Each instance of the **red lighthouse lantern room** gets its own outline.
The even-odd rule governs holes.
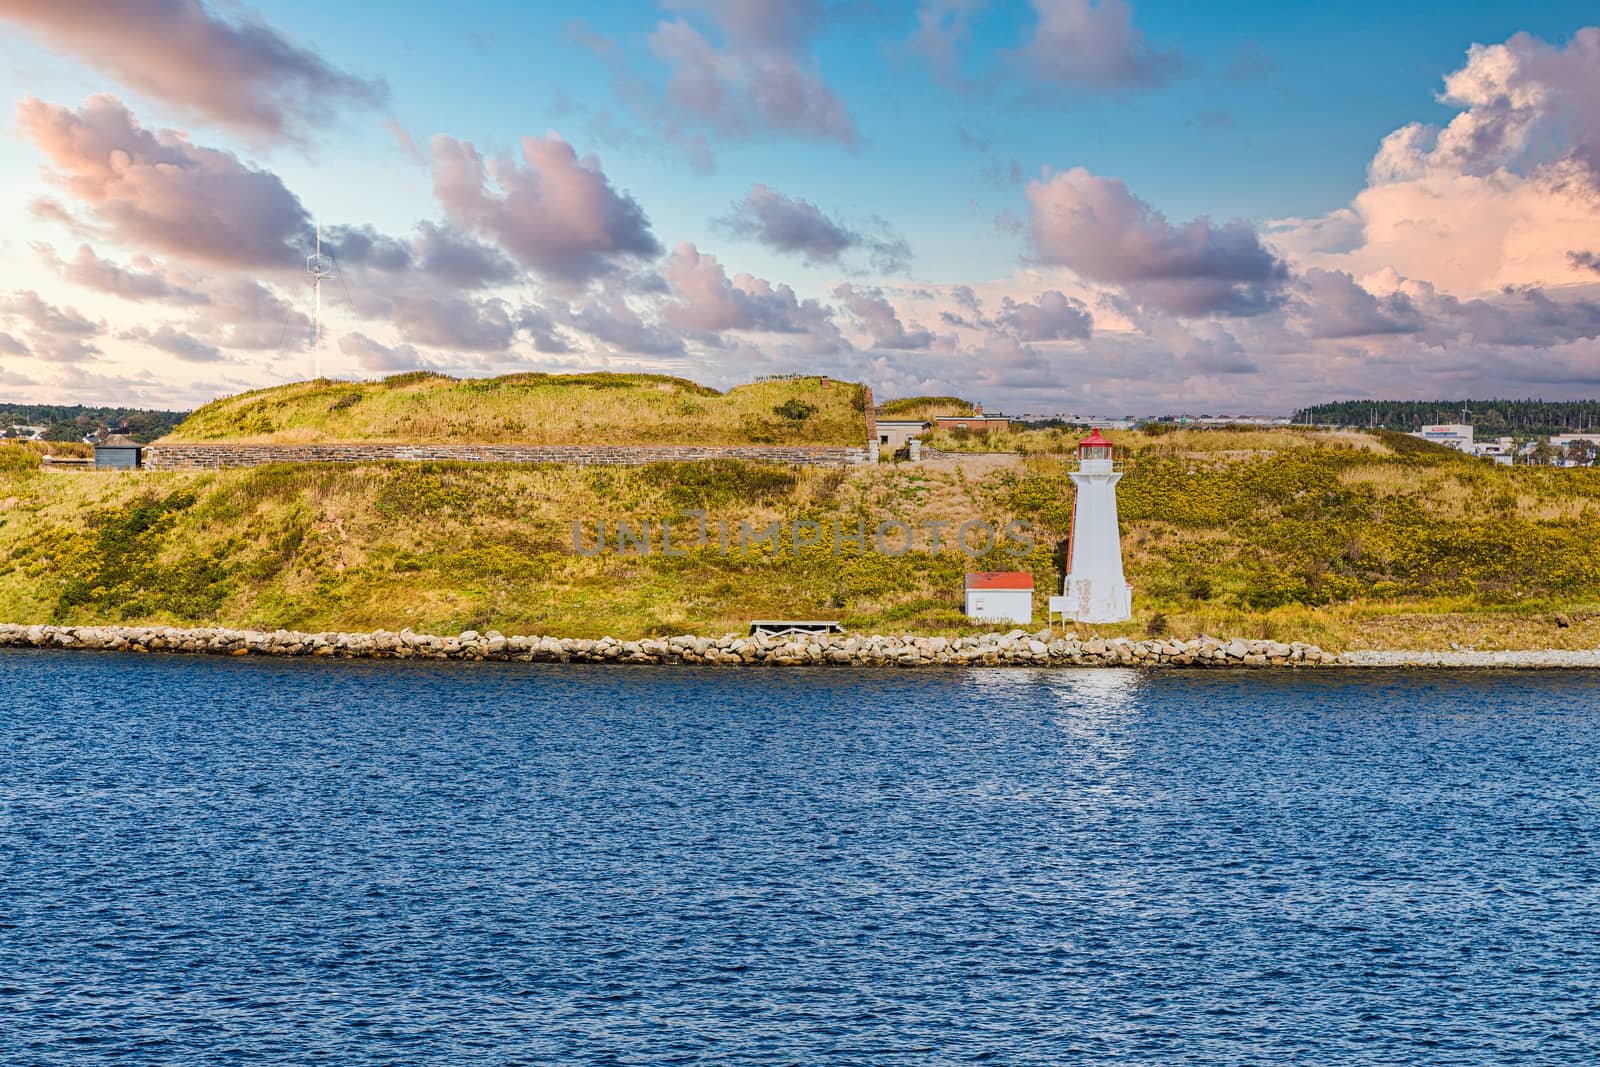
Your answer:
[[[1101,435],[1099,429],[1094,429],[1091,434],[1080,441],[1078,450],[1080,461],[1110,461],[1113,456],[1113,445]]]

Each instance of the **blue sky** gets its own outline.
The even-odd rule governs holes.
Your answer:
[[[1587,253],[1600,251],[1600,223],[1564,176],[1593,184],[1598,47],[1583,36],[1592,5],[1173,3],[1061,0],[777,4],[774,0],[670,0],[664,3],[263,2],[248,8],[199,0],[87,0],[66,10],[34,0],[1,0],[0,87],[19,106],[16,135],[0,144],[7,222],[0,260],[0,382],[22,397],[102,399],[114,392],[177,405],[304,372],[292,339],[279,352],[221,317],[241,311],[208,288],[253,281],[291,310],[310,306],[284,249],[304,239],[297,217],[413,243],[418,223],[436,224],[516,267],[469,281],[363,263],[351,245],[330,311],[326,366],[350,377],[424,365],[463,373],[637,365],[727,384],[756,373],[819,369],[874,381],[881,394],[947,387],[1035,410],[1201,406],[1270,410],[1337,396],[1507,391],[1589,395],[1600,384]],[[217,196],[245,242],[264,236],[273,251],[233,255],[172,217],[130,222],[166,172],[153,160],[150,182],[72,188],[86,101],[110,93],[122,131],[172,129],[276,183],[253,199],[213,156],[182,161],[184,195]],[[600,174],[598,213],[632,202],[644,229],[552,238],[549,205],[515,198],[491,172],[501,154],[546,188]],[[437,135],[485,164],[482,186],[441,195]],[[524,157],[524,137],[567,144],[584,170],[544,175]],[[1386,138],[1415,124],[1422,137],[1380,181],[1370,169]],[[758,186],[790,222],[815,228],[786,245],[751,197]],[[1441,130],[1488,143],[1480,159],[1431,142]],[[947,64],[918,32],[919,22],[952,28]],[[106,263],[165,280],[136,286],[107,284]],[[769,106],[748,103],[763,70],[774,71]],[[720,97],[685,103],[674,77]],[[405,318],[417,301],[438,305],[426,324]],[[84,244],[97,271],[65,268]],[[1531,309],[1557,304],[1561,328]],[[1470,89],[1442,98],[1450,75]],[[75,309],[82,324],[43,309]],[[285,312],[285,337],[304,332]]]
[[[832,85],[850,102],[866,138],[861,150],[772,139],[718,146],[716,174],[696,176],[682,160],[637,150],[602,137],[559,102],[619,113],[606,69],[570,40],[567,28],[577,19],[614,38],[646,68],[651,65],[644,41],[663,15],[648,3],[485,3],[449,15],[449,30],[439,32],[445,4],[356,2],[343,4],[289,3],[270,7],[344,68],[384,76],[393,88],[396,110],[421,137],[437,129],[486,145],[510,145],[523,134],[554,129],[599,153],[620,184],[645,196],[662,229],[695,237],[755,180],[791,185],[842,209],[883,215],[924,238],[929,275],[955,281],[970,267],[971,243],[1014,198],[984,171],[1016,160],[1024,175],[1076,166],[1122,177],[1170,215],[1262,219],[1333,211],[1361,188],[1367,162],[1383,136],[1409,121],[1446,121],[1451,111],[1433,102],[1444,73],[1458,66],[1471,43],[1502,41],[1520,30],[1557,41],[1594,18],[1592,6],[1575,3],[1513,5],[1502,3],[1340,5],[1263,3],[1139,5],[1139,22],[1152,42],[1181,48],[1193,72],[1156,93],[1082,94],[1057,106],[1014,106],[1015,92],[961,100],[934,84],[902,49],[914,21],[914,4],[883,5],[883,11],[838,18],[821,34],[816,54]],[[1020,46],[1033,14],[1027,3],[1002,3],[975,22],[967,67],[976,77],[991,57]],[[382,132],[351,130],[369,161],[395,154]],[[961,130],[994,143],[987,154],[961,140]],[[1002,270],[1016,255],[997,245],[991,263]],[[396,224],[409,210],[405,198],[395,197]]]

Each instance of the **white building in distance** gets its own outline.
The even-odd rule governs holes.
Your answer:
[[[1476,454],[1474,450],[1474,436],[1473,427],[1469,424],[1443,424],[1439,425],[1424,426],[1419,432],[1410,435],[1469,454]]]

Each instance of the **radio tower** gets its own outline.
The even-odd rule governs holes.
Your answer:
[[[311,339],[312,369],[312,380],[321,379],[320,361],[322,336],[321,313],[321,286],[324,279],[332,275],[333,269],[331,258],[323,255],[320,248],[320,222],[316,229],[316,240],[315,253],[306,259],[306,272],[312,281],[314,292],[314,318]]]

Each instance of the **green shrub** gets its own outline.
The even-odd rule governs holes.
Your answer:
[[[736,504],[773,505],[787,501],[797,486],[798,477],[793,469],[771,464],[762,464],[731,460],[709,460],[677,463],[655,463],[638,468],[634,475],[639,481],[660,491],[667,504],[676,509],[714,509]]]
[[[817,405],[811,404],[796,398],[791,398],[773,408],[774,414],[791,421],[802,422],[812,417],[819,409]]]
[[[200,620],[213,617],[228,594],[231,571],[229,546],[209,552],[168,543],[179,516],[195,504],[194,494],[181,490],[164,497],[146,496],[124,506],[99,510],[89,514],[85,529],[55,529],[43,531],[28,548],[34,572],[55,574],[60,582],[55,618],[66,619],[75,608],[93,608],[98,614],[127,619],[167,613],[180,618]]]

